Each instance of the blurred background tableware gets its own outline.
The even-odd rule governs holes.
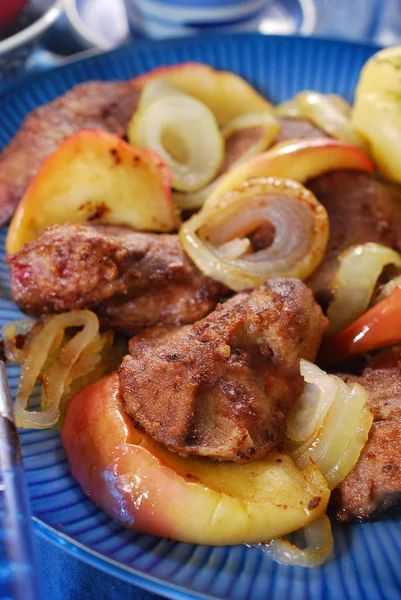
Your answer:
[[[24,65],[29,55],[38,43],[40,39],[61,14],[62,8],[62,0],[31,0],[25,3],[19,2],[14,4],[14,0],[1,0],[1,7],[0,17],[4,19],[0,34],[0,84],[18,73]],[[12,8],[11,12],[7,9]]]
[[[94,47],[105,50],[118,46],[128,40],[129,36],[129,31],[127,18],[123,0],[65,0],[65,10],[71,26],[75,31],[76,35],[83,47],[87,48]]]
[[[204,0],[200,2],[196,0],[124,0],[130,29],[132,36],[144,36],[158,38],[189,36],[219,31],[259,31],[263,33],[292,33],[300,30],[304,33],[311,33],[315,24],[315,13],[313,0],[296,0],[292,2],[288,0],[280,2],[273,0]],[[78,3],[80,0],[69,0]]]

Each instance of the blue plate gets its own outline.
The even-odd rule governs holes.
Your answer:
[[[228,600],[384,600],[399,599],[401,591],[401,520],[392,519],[377,523],[352,526],[334,525],[335,558],[322,568],[314,570],[280,566],[272,562],[262,551],[241,546],[229,547],[202,547],[171,542],[122,529],[86,498],[70,474],[66,457],[57,431],[20,431],[25,467],[36,528],[41,534],[90,563],[130,582],[171,598],[216,598]],[[171,64],[191,60],[206,62],[220,69],[229,69],[243,76],[275,102],[284,100],[300,90],[313,88],[325,92],[337,92],[351,101],[361,67],[374,52],[375,47],[335,41],[303,38],[265,37],[250,34],[191,39],[153,43],[143,42],[59,68],[26,81],[5,97],[0,108],[0,145],[5,145],[17,129],[24,116],[35,107],[54,98],[75,84],[90,79],[122,79],[131,77],[162,64]],[[10,296],[7,270],[2,249],[0,265],[0,319],[2,323],[18,317],[19,313]],[[11,388],[16,391],[18,368],[9,367]],[[3,249],[5,234],[3,230],[0,242]]]

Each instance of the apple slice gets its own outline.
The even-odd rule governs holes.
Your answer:
[[[50,224],[85,223],[95,221],[126,225],[135,229],[167,232],[176,226],[175,210],[171,197],[171,178],[167,167],[156,154],[148,150],[134,148],[118,137],[103,131],[91,130],[82,130],[69,138],[45,161],[20,202],[9,227],[6,243],[7,253],[16,252],[26,243],[38,237]]]
[[[294,140],[276,146],[264,153],[255,156],[233,168],[222,177],[219,184],[211,193],[205,202],[204,207],[209,207],[219,200],[223,195],[249,179],[273,176],[288,178],[303,183],[328,171],[344,169],[352,169],[371,173],[375,172],[375,166],[368,156],[360,149],[352,145],[332,139],[316,138],[317,139]]]
[[[233,73],[225,71],[218,71],[205,64],[193,62],[188,62],[182,64],[157,68],[132,80],[137,89],[142,90],[147,82],[155,78],[162,78],[203,102],[212,111],[220,125],[224,125],[239,115],[251,112],[266,112],[274,113],[274,107],[264,98],[248,83],[241,77]]]
[[[299,528],[319,517],[326,509],[329,493],[325,480],[314,464],[301,471],[286,454],[273,452],[264,459],[241,465],[232,463],[217,463],[205,458],[184,458],[171,452],[135,428],[132,421],[123,410],[120,396],[118,375],[114,373],[85,388],[70,402],[62,431],[62,438],[72,472],[84,491],[110,516],[125,526],[146,533],[189,543],[218,545],[265,542]]]

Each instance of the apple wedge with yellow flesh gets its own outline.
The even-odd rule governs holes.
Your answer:
[[[329,171],[348,169],[372,173],[376,170],[374,164],[364,152],[355,146],[337,140],[319,138],[315,139],[294,140],[280,144],[265,152],[235,166],[222,177],[219,184],[208,197],[203,208],[213,206],[224,194],[233,190],[245,181],[255,178],[275,176],[294,180],[300,183],[304,183],[308,180]]]
[[[193,62],[188,62],[182,64],[157,68],[132,80],[132,82],[137,89],[142,90],[148,82],[155,78],[162,78],[171,84],[177,86],[185,92],[201,101],[212,111],[220,125],[224,125],[236,117],[251,112],[266,112],[274,113],[274,107],[264,98],[248,83],[241,77],[231,72],[223,71],[218,71],[205,64]]]
[[[62,439],[69,461],[72,473],[86,494],[107,513],[124,526],[146,533],[189,543],[217,545],[264,542],[297,529],[316,519],[325,512],[329,496],[329,492],[325,479],[313,464],[301,471],[286,454],[273,452],[264,459],[245,464],[217,463],[205,458],[184,458],[171,452],[135,428],[132,420],[124,412],[121,401],[118,375],[114,373],[82,390],[69,404],[62,431]]]
[[[176,213],[171,197],[171,179],[169,171],[161,159],[154,153],[148,150],[134,148],[118,137],[102,131],[82,130],[69,138],[45,161],[23,197],[10,224],[6,242],[7,253],[17,252],[25,243],[37,238],[49,225],[67,223],[85,223],[95,221],[126,225],[136,229],[166,232],[170,231],[176,226]]]

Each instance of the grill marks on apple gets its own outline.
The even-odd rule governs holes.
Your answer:
[[[284,434],[285,420],[289,410],[303,389],[303,380],[299,372],[299,360],[303,358],[313,361],[327,323],[310,290],[300,280],[272,279],[259,289],[237,294],[196,324],[173,330],[160,329],[147,331],[131,340],[130,349],[132,355],[125,357],[119,372],[124,407],[136,426],[172,450],[185,455],[192,454],[240,462],[263,457],[280,443]]]

